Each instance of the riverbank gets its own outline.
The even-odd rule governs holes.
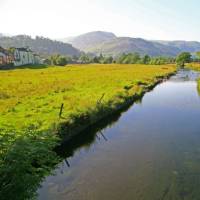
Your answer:
[[[188,63],[186,66],[186,68],[192,69],[193,70],[200,71],[200,63]]]
[[[1,128],[1,133],[0,137],[2,148],[0,155],[0,166],[1,184],[0,195],[8,199],[23,199],[31,197],[44,176],[48,174],[59,159],[55,154],[53,150],[60,139],[69,139],[90,125],[115,112],[132,103],[143,96],[143,94],[151,89],[157,84],[174,73],[176,70],[175,66],[169,65],[160,66],[138,65],[80,65],[64,67],[51,67],[36,69],[25,68],[16,70],[0,71],[1,84],[0,99],[1,103],[0,106],[1,112],[0,116]],[[63,111],[59,118],[60,107],[62,103],[64,106]]]
[[[91,112],[86,112],[79,116],[77,116],[73,123],[66,122],[62,122],[58,127],[57,131],[63,142],[66,142],[75,136],[79,134],[89,127],[110,116],[121,112],[125,109],[130,106],[135,102],[139,100],[141,100],[145,93],[150,91],[158,84],[166,80],[171,76],[175,74],[176,73],[172,72],[171,73],[161,76],[157,77],[153,82],[146,85],[147,84],[141,84],[141,90],[134,94],[134,92],[132,95],[128,95],[120,96],[120,102],[109,102],[105,105],[102,104],[97,101],[97,105],[96,109]]]
[[[197,90],[196,78],[200,74],[190,70],[178,70],[178,72],[168,80],[163,83],[156,86],[152,91],[145,94],[141,101],[134,104],[111,120],[105,125],[101,120],[102,124],[98,124],[83,132],[75,138],[62,145],[58,152],[63,158],[63,159],[53,172],[53,175],[46,177],[42,184],[42,188],[38,189],[38,200],[56,199],[63,200],[76,200],[91,199],[95,200],[108,199],[112,200],[129,199],[142,199],[146,200],[153,199],[175,199],[179,200],[184,199],[198,199],[199,195],[199,187],[200,183],[199,178],[200,167],[199,158],[199,134],[200,100]]]
[[[56,127],[59,123],[68,122],[72,124],[80,117],[86,113],[89,115],[95,112],[98,107],[115,107],[115,104],[122,103],[127,98],[141,93],[145,88],[147,88],[153,84],[159,79],[175,71],[175,66],[166,65],[155,66],[149,65],[120,65],[116,64],[106,65],[100,65],[78,65],[63,67],[51,67],[31,68],[31,66],[24,67],[21,69],[0,71],[1,84],[0,93],[0,129],[7,128],[8,126],[18,130],[29,127],[33,127],[42,130],[48,130]],[[62,103],[65,105],[61,117],[59,117],[60,108]]]
[[[188,63],[186,67],[188,68],[196,71],[200,71],[200,63]],[[200,94],[200,79],[197,80],[198,86],[198,90]]]

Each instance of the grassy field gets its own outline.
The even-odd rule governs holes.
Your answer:
[[[7,70],[0,71],[0,142],[1,146],[0,153],[0,196],[4,199],[28,199],[32,197],[43,177],[48,174],[59,159],[55,154],[53,150],[59,139],[58,135],[54,134],[54,130],[61,124],[76,128],[90,122],[94,122],[98,120],[100,116],[111,113],[127,102],[130,98],[139,97],[147,90],[158,82],[158,80],[174,72],[177,69],[171,65],[160,66],[144,65],[123,65],[112,64],[108,65],[78,65],[63,67],[23,67],[23,69]],[[59,118],[60,105],[64,104],[62,118]]]
[[[73,120],[74,116],[79,116],[87,112],[95,112],[98,100],[105,94],[102,100],[102,107],[110,102],[110,106],[123,101],[123,97],[131,96],[136,93],[140,93],[144,86],[147,86],[155,82],[156,78],[163,76],[174,71],[174,67],[170,66],[153,66],[131,65],[86,65],[80,66],[59,67],[51,67],[43,69],[21,69],[6,71],[0,71],[0,78],[1,82],[0,87],[0,108],[1,112],[0,117],[0,128],[4,128],[9,126],[18,129],[26,127],[34,126],[40,129],[49,129],[54,123],[58,123],[59,116],[58,118],[61,103],[64,103],[64,108],[63,113],[64,121],[68,121]]]
[[[200,63],[188,63],[186,67],[187,67],[194,70],[200,71]]]

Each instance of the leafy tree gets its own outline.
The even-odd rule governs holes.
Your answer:
[[[140,55],[137,53],[129,53],[129,55],[128,53],[123,61],[124,64],[132,64],[139,63],[140,59]]]
[[[74,62],[73,61],[72,57],[68,56],[64,57],[66,58],[67,64],[70,63]]]
[[[102,52],[99,56],[99,62],[102,63],[103,63],[104,57],[102,54]]]
[[[68,64],[69,60],[71,60],[71,58],[63,56],[56,54],[58,55],[53,55],[50,57],[51,65],[54,65],[63,66],[67,64]]]
[[[153,57],[152,59],[151,57],[150,64],[155,65],[159,65],[166,64],[167,63],[167,59],[164,57]]]
[[[51,63],[51,65],[57,65],[57,59],[59,55],[53,55],[50,57]]]
[[[129,64],[132,64],[139,63],[141,59],[139,53],[135,52],[137,53],[122,54],[119,58],[118,56],[117,63]]]
[[[200,51],[196,52],[196,55],[199,61],[200,61]]]
[[[118,57],[116,61],[117,63],[122,64],[125,58],[126,58],[126,54],[123,53],[123,54]]]
[[[184,63],[187,63],[191,62],[191,54],[188,52],[184,52],[180,53],[177,57],[176,60],[177,65],[182,67],[186,64]]]
[[[80,58],[78,59],[82,62],[80,63],[89,63],[90,59],[89,56],[88,56],[85,54],[81,54]]]
[[[74,55],[73,57],[72,55],[72,60],[76,61],[80,58],[78,56]]]
[[[109,64],[113,62],[113,57],[111,56],[107,57],[105,57],[102,62],[104,64]]]
[[[58,56],[56,61],[56,65],[63,66],[67,64],[68,62],[66,57],[62,56]]]
[[[92,61],[94,63],[100,63],[99,58],[96,56],[95,56]]]
[[[42,62],[47,65],[51,65],[51,59],[49,58],[46,59]]]
[[[151,59],[152,58],[148,55],[144,55],[146,56],[142,57],[141,62],[143,64],[149,64],[149,63]]]
[[[131,56],[131,62],[132,64],[137,63],[139,63],[141,59],[140,54],[136,52],[137,53],[133,53]]]

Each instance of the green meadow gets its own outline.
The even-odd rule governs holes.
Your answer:
[[[102,107],[108,104],[112,107],[116,103],[123,103],[125,97],[141,93],[145,86],[148,86],[155,83],[156,79],[174,71],[176,69],[172,66],[119,65],[115,64],[107,65],[98,65],[92,64],[90,65],[79,65],[63,67],[50,67],[42,69],[31,69],[27,68],[5,71],[0,71],[0,78],[1,82],[0,87],[0,128],[21,129],[27,127],[37,127],[37,129],[44,130],[51,128],[55,124],[60,123],[60,121],[73,121],[75,116],[80,116],[85,113],[94,113],[97,107],[97,102],[103,96],[101,103]],[[63,115],[62,113],[63,119],[59,119],[59,112],[62,103],[64,104]]]
[[[66,136],[70,131],[74,130],[78,131],[77,127],[84,127],[115,111],[125,104],[132,102],[136,97],[140,97],[147,91],[163,78],[175,72],[176,68],[174,65],[135,65],[109,64],[105,65],[101,64],[92,64],[88,65],[76,65],[63,67],[31,66],[10,70],[0,70],[0,141],[1,145],[0,154],[0,196],[4,199],[28,199],[33,197],[41,181],[60,160],[53,150],[60,139],[58,132],[64,127],[71,127],[65,132]],[[59,116],[61,104],[64,104],[62,115]]]
[[[195,63],[191,62],[193,63],[188,63],[186,67],[197,71],[200,71],[200,63]]]

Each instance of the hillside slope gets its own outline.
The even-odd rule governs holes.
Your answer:
[[[85,34],[79,35],[81,36],[67,38],[62,40],[63,42],[67,42],[71,44],[75,47],[81,50],[88,52],[89,50],[90,49],[102,43],[113,39],[117,37],[113,34],[114,33],[100,31],[96,31],[94,32],[90,32]]]
[[[176,47],[172,47],[168,45],[164,45],[159,43],[149,41],[139,38],[119,37],[106,42],[105,42],[94,47],[89,49],[89,51],[98,54],[100,53],[112,55],[116,55],[124,53],[137,52],[144,55],[144,54],[148,54],[152,56],[164,55],[167,56],[174,56],[178,54],[180,52],[179,51]]]
[[[23,35],[18,35],[20,36],[8,37],[0,37],[0,46],[5,47],[3,48],[16,47],[23,47],[28,46],[34,51],[40,54],[45,55],[57,54],[74,56],[75,55],[80,55],[80,51],[72,46],[71,44],[64,43],[56,41],[51,40],[47,38],[41,37],[37,37],[34,39],[29,36]]]
[[[200,51],[200,42],[180,41],[164,41],[158,40],[152,41],[139,38],[123,37],[117,37],[112,33],[100,31],[97,31],[83,34],[77,37],[70,38],[66,40],[74,46],[86,52],[98,54],[102,53],[115,56],[119,54],[125,53],[136,52],[143,54],[148,54],[152,56],[175,56],[179,53],[185,51],[193,52]]]
[[[181,41],[155,41],[161,44],[168,45],[172,47],[178,48],[180,51],[184,51],[193,52],[200,51],[200,42],[194,41],[183,41],[179,40]]]

